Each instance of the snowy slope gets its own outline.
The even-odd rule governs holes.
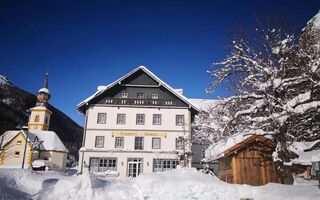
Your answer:
[[[62,200],[73,199],[79,200],[86,199],[114,199],[119,200],[123,199],[142,200],[148,199],[167,200],[191,199],[206,200],[238,200],[241,198],[253,198],[256,200],[281,200],[302,200],[320,199],[320,190],[315,186],[309,184],[299,185],[291,185],[269,184],[258,187],[244,185],[228,184],[208,175],[203,174],[192,168],[184,168],[160,173],[144,174],[134,179],[127,179],[107,181],[100,180],[88,174],[69,176],[56,172],[36,172],[28,170],[18,170],[0,169],[0,192],[5,198],[6,199],[47,199],[45,200],[56,199]]]
[[[13,85],[5,76],[1,75],[0,76],[0,85],[8,85],[13,86]]]

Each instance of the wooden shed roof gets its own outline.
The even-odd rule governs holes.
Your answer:
[[[266,144],[267,145],[271,147],[275,147],[275,143],[270,139],[266,137],[259,135],[253,135],[238,143],[224,151],[224,157],[228,156],[235,152],[236,152],[247,145],[251,143],[257,141],[255,142],[259,141]]]

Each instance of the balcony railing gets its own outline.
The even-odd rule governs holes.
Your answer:
[[[162,106],[175,106],[175,102],[174,104],[173,100],[155,99],[141,99],[123,98],[107,98],[105,103],[107,104],[122,105],[145,105]]]

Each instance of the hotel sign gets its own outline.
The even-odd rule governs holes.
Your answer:
[[[155,132],[112,132],[112,136],[114,137],[115,136],[134,136],[143,137],[147,136],[156,137],[162,137],[166,138],[167,137],[167,133]]]

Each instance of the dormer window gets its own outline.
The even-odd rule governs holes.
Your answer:
[[[152,99],[158,99],[158,94],[152,94]]]
[[[144,93],[140,92],[137,93],[137,98],[140,99],[144,99]]]
[[[121,93],[121,98],[128,98],[128,93],[124,92],[125,93]]]

